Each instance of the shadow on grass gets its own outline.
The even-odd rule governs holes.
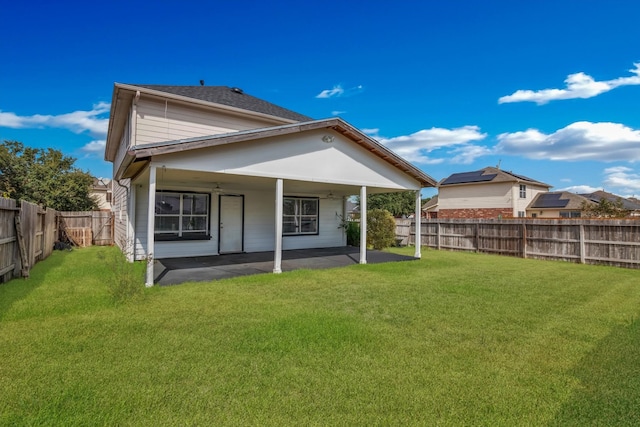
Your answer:
[[[570,373],[580,381],[581,387],[562,407],[550,425],[566,426],[571,425],[579,426],[590,425],[614,425],[618,426],[637,425],[640,421],[640,320],[636,319],[627,326],[618,326],[589,354]]]
[[[64,257],[54,252],[55,256],[51,256],[44,260],[37,263],[31,267],[29,278],[15,278],[6,283],[0,284],[0,321],[4,318],[7,312],[11,309],[12,305],[24,299],[33,291],[39,287],[45,282],[48,271],[57,267],[63,263]]]

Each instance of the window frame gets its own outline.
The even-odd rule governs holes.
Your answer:
[[[283,224],[282,231],[282,236],[286,237],[295,236],[308,236],[319,235],[320,227],[320,206],[319,197],[291,196],[283,196],[283,209],[282,220]],[[303,225],[304,218],[315,218],[315,231],[310,232],[300,231],[304,224]],[[302,213],[302,205],[303,201],[311,201],[315,203],[315,207],[316,213],[313,215]],[[294,212],[294,214],[287,214],[285,206],[288,200],[295,201],[296,205]],[[286,231],[286,225],[291,222],[291,218],[293,220],[297,231],[289,232]]]
[[[520,184],[519,187],[519,197],[522,199],[526,199],[527,197],[527,186],[524,184]]]
[[[211,193],[164,190],[156,190],[156,204],[154,207],[154,215],[155,219],[154,230],[154,239],[157,241],[180,241],[211,240]],[[179,205],[177,213],[158,213],[158,200],[165,195],[171,195],[179,197]],[[185,203],[185,199],[189,197],[196,197],[201,196],[206,197],[205,206],[205,213],[194,213],[193,211],[196,206],[193,204],[189,207]],[[177,228],[174,230],[159,230],[158,226],[163,218],[177,218]],[[193,224],[194,218],[204,218],[204,228],[192,230],[185,228],[185,221],[188,217],[189,224]],[[189,208],[187,212],[185,208]]]

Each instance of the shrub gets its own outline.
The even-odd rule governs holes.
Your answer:
[[[345,229],[346,229],[347,244],[351,246],[359,246],[360,242],[360,222],[350,221],[346,223]]]
[[[127,261],[126,255],[118,250],[106,257],[102,254],[98,254],[107,264],[113,275],[111,280],[107,283],[109,292],[112,298],[115,303],[123,303],[128,300],[144,296],[144,279],[134,263]]]
[[[381,209],[374,209],[367,212],[367,245],[372,247],[377,250],[389,247],[395,244],[395,230],[396,226],[394,218],[388,211]]]

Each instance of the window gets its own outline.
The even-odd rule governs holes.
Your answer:
[[[527,197],[526,192],[526,185],[520,184],[519,187],[519,197],[521,198],[525,198]]]
[[[178,239],[189,240],[206,239],[210,238],[209,233],[209,194],[195,193],[161,192],[156,192],[155,219],[155,235],[157,240],[173,240]]]
[[[285,197],[283,201],[283,235],[307,235],[318,234],[318,222],[319,202],[319,198],[307,198]]]
[[[581,216],[581,212],[579,211],[561,211],[560,213],[560,217],[563,218],[580,218]]]
[[[518,217],[521,218],[526,217],[526,213],[523,211],[518,211]]]

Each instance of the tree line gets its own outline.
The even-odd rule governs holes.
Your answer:
[[[31,202],[49,208],[61,211],[79,211],[92,210],[98,206],[91,194],[91,188],[94,179],[91,174],[80,169],[75,166],[75,158],[64,155],[61,151],[51,148],[39,148],[27,147],[22,142],[5,140],[0,145],[0,193],[2,197]]]

